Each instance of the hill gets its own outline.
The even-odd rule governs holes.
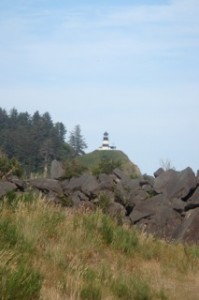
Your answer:
[[[118,162],[121,164],[121,168],[125,174],[134,177],[140,177],[141,173],[137,165],[130,161],[128,157],[124,152],[117,150],[96,150],[94,151],[84,155],[77,158],[77,160],[81,163],[91,171],[97,167],[99,165],[100,161],[104,159],[110,161]]]
[[[179,244],[170,244],[130,229],[118,225],[99,210],[94,212],[71,210],[48,204],[41,198],[33,198],[30,193],[20,198],[14,198],[10,196],[1,201],[0,218],[0,299],[31,300],[41,299],[46,300],[61,300],[65,299],[78,300],[159,300],[173,299],[178,300],[191,300],[198,299],[199,257],[199,249],[195,246],[190,247]]]

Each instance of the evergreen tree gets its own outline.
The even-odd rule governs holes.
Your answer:
[[[64,125],[60,122],[54,124],[49,113],[47,112],[42,115],[37,111],[31,116],[27,112],[19,113],[15,108],[11,110],[9,114],[4,110],[0,108],[0,146],[10,159],[15,156],[21,163],[28,174],[31,172],[43,172],[54,158],[64,160],[68,157],[71,157],[71,148],[65,141],[66,130]]]
[[[76,125],[74,129],[70,134],[69,140],[69,144],[73,150],[74,154],[74,156],[79,156],[85,153],[84,150],[86,147],[87,149],[87,145],[85,141],[83,136],[81,134],[81,130],[80,125]]]

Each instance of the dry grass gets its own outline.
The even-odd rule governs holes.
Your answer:
[[[104,299],[108,300],[119,299],[129,300],[170,299],[192,300],[198,299],[199,289],[199,249],[195,247],[186,247],[167,243],[156,239],[143,233],[139,234],[131,229],[122,228],[117,225],[100,211],[94,212],[75,212],[70,209],[65,209],[47,204],[40,196],[37,200],[30,202],[19,201],[15,206],[2,205],[0,215],[0,224],[4,224],[8,220],[11,227],[7,228],[8,239],[0,239],[0,270],[3,269],[2,260],[9,261],[9,257],[18,257],[19,253],[28,258],[32,270],[40,273],[42,280],[42,285],[40,291],[40,300],[56,300],[69,299],[73,300],[84,299],[92,300]],[[12,237],[8,230],[14,230],[15,243],[11,243]],[[16,260],[13,261],[12,269],[16,264]],[[0,299],[10,299],[5,297]],[[39,299],[34,297],[30,299]]]

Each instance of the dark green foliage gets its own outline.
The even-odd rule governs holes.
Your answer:
[[[12,175],[17,175],[15,176],[21,177],[23,173],[23,171],[22,167],[16,158],[9,159],[6,155],[1,152],[0,159],[0,179],[5,178]]]
[[[114,169],[119,168],[121,168],[121,161],[117,160],[111,159],[105,157],[103,158],[102,158],[98,165],[98,166],[93,169],[93,173],[94,175],[98,175],[103,173],[106,174],[110,174],[112,173]]]
[[[72,160],[67,160],[64,162],[64,166],[65,172],[64,178],[69,179],[73,177],[79,176],[83,174],[87,169],[86,167],[75,159],[70,159]]]
[[[0,146],[8,156],[9,160],[14,157],[21,163],[27,174],[31,172],[43,172],[44,168],[48,168],[53,159],[64,159],[71,154],[68,147],[66,147],[65,138],[66,130],[63,124],[58,122],[54,124],[51,119],[51,116],[47,112],[42,115],[41,116],[37,110],[32,116],[27,113],[20,113],[15,109],[11,110],[10,115],[0,108]]]

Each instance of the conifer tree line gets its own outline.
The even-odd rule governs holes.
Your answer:
[[[27,174],[31,172],[42,172],[47,165],[48,167],[53,159],[57,159],[63,161],[67,159],[71,159],[77,156],[84,154],[84,150],[87,146],[81,133],[80,125],[75,126],[73,131],[69,133],[68,143],[66,140],[66,134],[67,130],[62,122],[53,122],[49,113],[40,114],[37,110],[32,116],[27,112],[19,112],[14,107],[9,113],[0,107],[0,150],[6,154],[11,159],[14,157],[21,163]]]

